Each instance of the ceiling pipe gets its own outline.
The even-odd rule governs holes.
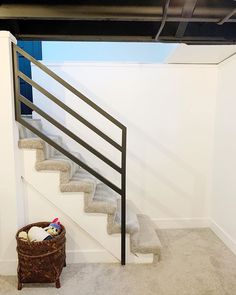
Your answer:
[[[166,0],[165,7],[164,5],[163,11],[163,15],[161,24],[157,33],[155,37],[155,41],[157,41],[165,25],[167,17],[168,9],[170,4],[170,0]]]

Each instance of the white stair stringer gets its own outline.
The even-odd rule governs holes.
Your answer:
[[[36,159],[36,150],[26,149],[21,149],[24,169],[23,170],[23,178],[52,203],[67,215],[85,231],[96,240],[111,254],[116,258],[118,263],[120,261],[121,247],[121,237],[119,233],[115,234],[108,234],[107,229],[107,214],[99,213],[86,213],[84,210],[84,198],[86,198],[86,193],[80,192],[60,192],[60,171],[36,171],[35,167]],[[126,259],[127,263],[153,263],[153,253],[143,254],[139,253],[135,255],[130,252],[130,235],[126,233]]]

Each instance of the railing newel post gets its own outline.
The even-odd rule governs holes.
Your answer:
[[[122,171],[121,188],[122,192],[121,199],[121,264],[124,265],[126,264],[126,155],[127,135],[127,131],[125,126],[122,130]]]
[[[13,69],[13,73],[14,91],[14,95],[15,113],[15,117],[16,121],[18,121],[21,115],[21,104],[19,100],[18,99],[18,93],[20,93],[20,84],[18,74],[18,63],[17,48],[15,44],[14,43],[10,44],[12,45]]]

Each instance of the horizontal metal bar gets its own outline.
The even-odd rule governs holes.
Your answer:
[[[14,44],[15,47],[17,52],[18,52],[27,59],[33,63],[46,73],[53,78],[62,85],[89,105],[98,112],[104,116],[113,123],[120,128],[123,129],[125,126],[109,114],[79,91],[56,74],[48,68],[41,63],[39,62],[30,55],[23,50],[21,48]]]
[[[122,170],[122,169],[102,154],[95,149],[80,138],[68,129],[54,119],[46,113],[31,102],[23,96],[19,94],[18,97],[19,100],[30,108],[35,111],[59,129],[85,148],[107,164],[121,174]]]
[[[64,110],[70,114],[75,118],[81,122],[108,142],[120,151],[122,150],[122,146],[121,146],[116,142],[113,140],[92,124],[76,112],[62,102],[44,88],[20,71],[18,71],[18,76],[36,89],[42,93],[51,100],[59,106]]]
[[[30,130],[39,137],[46,142],[52,146],[71,160],[93,175],[94,176],[113,190],[119,194],[121,194],[121,189],[107,179],[103,176],[101,175],[93,169],[79,159],[59,145],[40,131],[26,121],[20,117],[16,119],[18,122]]]

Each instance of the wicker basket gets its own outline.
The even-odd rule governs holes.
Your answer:
[[[17,237],[20,231],[24,231],[28,232],[32,226],[47,227],[51,222],[40,222],[38,223],[30,224],[22,228],[17,232],[16,237],[17,242],[18,262],[18,290],[22,290],[22,283],[55,283],[56,288],[60,288],[60,275],[64,266],[66,266],[65,245],[66,240],[65,235],[66,232],[64,226],[62,226],[62,230],[60,234],[52,239],[40,242],[29,242],[23,241]]]

